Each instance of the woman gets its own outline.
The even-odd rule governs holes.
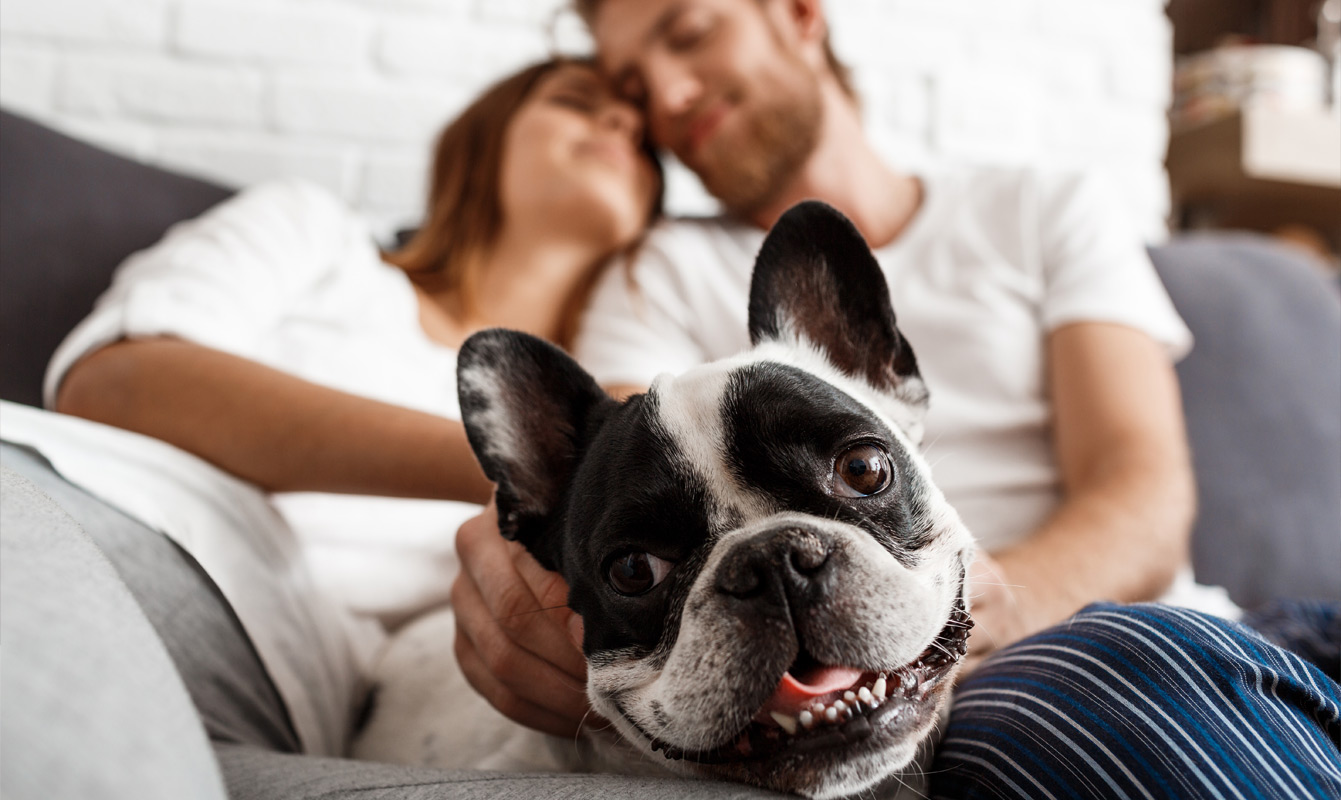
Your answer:
[[[426,220],[403,249],[382,254],[362,222],[322,189],[292,182],[260,186],[175,229],[158,245],[126,262],[94,312],[60,347],[47,374],[47,402],[57,410],[162,439],[267,490],[306,546],[319,583],[339,593],[348,605],[393,622],[445,597],[450,583],[452,534],[462,515],[444,512],[442,504],[385,498],[420,498],[483,502],[490,491],[456,418],[455,351],[472,332],[495,325],[523,330],[565,345],[588,288],[609,256],[634,244],[660,206],[661,177],[634,108],[614,98],[589,64],[553,60],[524,70],[489,89],[445,129],[437,147]]]

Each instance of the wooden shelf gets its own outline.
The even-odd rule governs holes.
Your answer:
[[[1239,227],[1266,231],[1290,223],[1309,225],[1336,241],[1341,241],[1341,119],[1334,113],[1302,113],[1248,108],[1239,114],[1172,132],[1167,160],[1172,196],[1178,219],[1191,216],[1219,227]]]

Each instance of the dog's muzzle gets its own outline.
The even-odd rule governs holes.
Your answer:
[[[927,714],[927,701],[966,653],[968,636],[973,624],[964,604],[964,574],[961,570],[956,599],[939,634],[914,660],[896,669],[879,671],[823,664],[809,653],[799,629],[797,657],[782,675],[772,695],[756,710],[747,726],[726,744],[707,750],[689,750],[666,743],[639,729],[656,751],[671,759],[683,759],[701,764],[724,764],[838,749],[866,740],[876,733],[915,728]],[[842,558],[836,555],[837,542],[826,532],[798,528],[785,528],[760,534],[736,546],[716,568],[715,588],[736,606],[735,613],[763,618],[787,617],[787,625],[825,599],[840,576]]]

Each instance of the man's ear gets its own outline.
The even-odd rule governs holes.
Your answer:
[[[813,61],[812,68],[827,67],[823,47],[828,29],[823,4],[818,0],[773,0],[763,4],[763,12],[777,34],[807,55],[807,60]]]
[[[756,260],[750,291],[749,327],[752,344],[773,341],[795,344],[802,340],[818,348],[836,368],[912,405],[923,406],[927,398],[912,349],[897,328],[887,283],[879,266],[861,234],[841,212],[819,201],[805,201],[789,209],[770,230]]]
[[[470,336],[459,351],[457,373],[461,412],[468,439],[486,475],[497,484],[496,497],[501,535],[522,542],[546,568],[556,569],[545,534],[557,523],[565,492],[582,453],[607,411],[617,405],[571,357],[550,343],[531,335],[493,328]]]

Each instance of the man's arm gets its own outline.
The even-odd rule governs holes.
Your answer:
[[[237,356],[178,339],[154,338],[116,342],[87,356],[73,366],[61,382],[56,410],[152,436],[195,454],[270,491],[320,491],[463,500],[484,503],[492,489],[475,460],[460,422],[330,389]]]
[[[1138,601],[1156,599],[1188,560],[1190,532],[1195,506],[1195,491],[1176,376],[1161,346],[1137,329],[1106,323],[1076,323],[1057,328],[1047,339],[1048,378],[1054,416],[1054,443],[1063,482],[1064,501],[1043,526],[1025,541],[986,560],[974,587],[973,614],[978,625],[972,638],[976,658],[1060,621],[1093,600]]]

